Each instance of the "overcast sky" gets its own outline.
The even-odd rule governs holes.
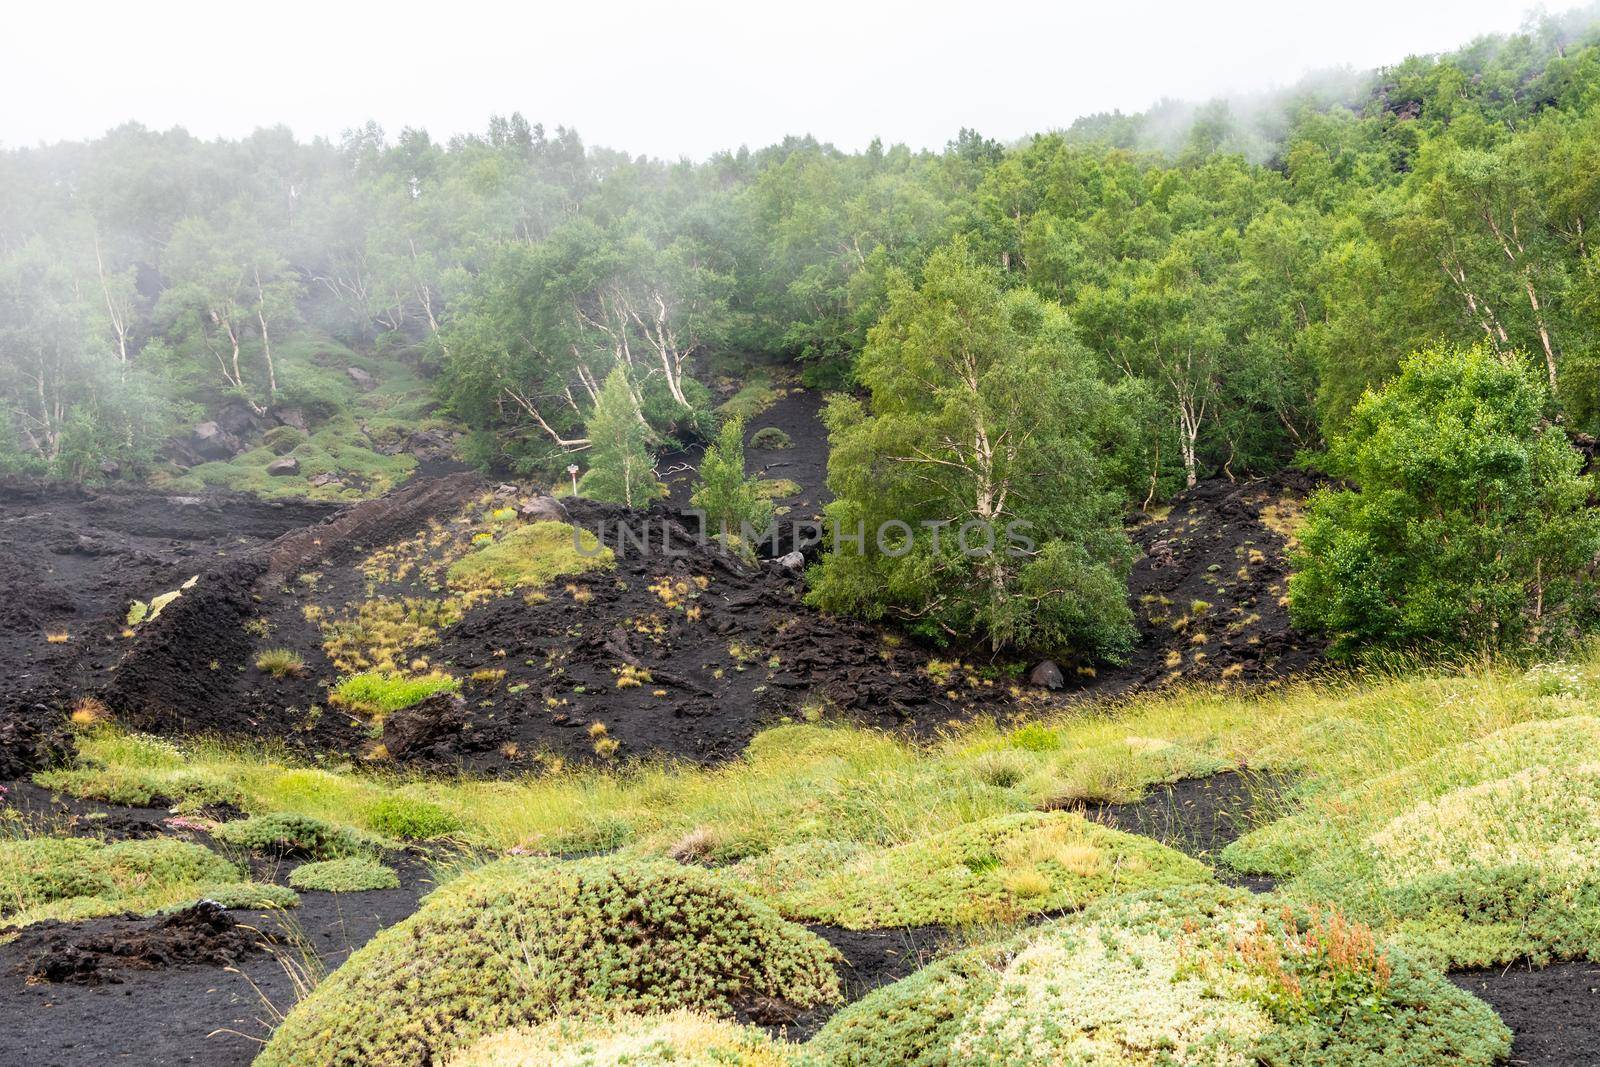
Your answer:
[[[587,142],[670,158],[767,143],[801,132],[856,150],[875,136],[919,147],[939,147],[965,125],[1002,140],[1066,125],[1076,116],[1109,109],[1142,110],[1163,96],[1192,99],[1285,86],[1309,70],[1345,65],[1360,69],[1461,45],[1483,33],[1518,29],[1528,6],[1519,0],[1342,0],[1305,10],[1291,0],[1095,0],[1091,3],[818,0],[707,2],[692,0],[570,0],[560,3],[435,0],[429,4],[286,0],[89,4],[24,1],[7,6],[0,32],[0,145],[92,137],[128,119],[161,129],[178,124],[201,136],[238,136],[264,125],[286,124],[303,139],[337,134],[370,118],[393,134],[408,125],[425,127],[438,138],[483,128],[488,114],[521,111],[531,120],[576,127]]]

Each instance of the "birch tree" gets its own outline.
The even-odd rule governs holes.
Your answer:
[[[1132,633],[1122,585],[1129,554],[1115,493],[1107,489],[1096,447],[1096,428],[1112,415],[1113,393],[1095,375],[1092,356],[1075,340],[1062,310],[1026,292],[1002,294],[998,268],[978,264],[960,243],[931,256],[919,287],[901,275],[892,284],[888,312],[871,332],[859,372],[870,398],[839,397],[827,409],[831,445],[828,485],[836,498],[826,511],[835,549],[825,556],[812,597],[823,608],[898,620],[946,641],[982,636],[994,648],[1038,648],[1064,655],[1114,658],[1126,650]]]

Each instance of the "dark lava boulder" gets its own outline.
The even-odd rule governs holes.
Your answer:
[[[435,694],[410,707],[390,712],[384,717],[382,743],[389,755],[394,758],[417,754],[457,736],[466,724],[465,700],[453,693],[444,692]]]
[[[19,703],[15,706],[0,709],[0,781],[26,778],[36,771],[67,761],[72,756],[73,747],[61,714],[47,705]]]

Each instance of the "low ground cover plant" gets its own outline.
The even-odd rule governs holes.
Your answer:
[[[203,898],[225,898],[233,906],[266,906],[293,902],[293,893],[275,892],[279,887],[252,884],[241,867],[202,845],[165,837],[109,843],[89,837],[28,836],[0,841],[0,922],[21,926],[46,919],[75,920],[125,912],[149,913],[185,905]]]
[[[741,863],[730,873],[747,882],[787,917],[860,929],[933,924],[960,925],[1015,920],[1031,915],[1068,908],[1080,908],[1105,895],[1144,888],[1165,887],[1210,881],[1210,871],[1202,864],[1150,840],[1103,827],[1074,814],[1027,812],[993,817],[885,848],[869,848],[846,842],[817,841],[783,847]]]
[[[316,861],[299,865],[289,875],[289,885],[298,890],[316,890],[334,892],[357,892],[400,888],[399,876],[393,869],[367,856],[349,856],[336,859]]]
[[[357,855],[370,851],[376,846],[372,840],[348,829],[336,826],[311,816],[285,812],[277,812],[218,825],[213,832],[218,841],[263,855],[278,857],[299,857],[321,860]]]
[[[731,1067],[799,1067],[808,1062],[796,1047],[776,1041],[760,1030],[723,1021],[700,1013],[681,1011],[668,1014],[608,1018],[560,1019],[535,1027],[509,1030],[487,1037],[446,1061],[447,1067],[614,1067],[625,1063],[631,1067],[664,1067],[668,1065],[727,1065]]]
[[[438,671],[417,675],[409,675],[396,672],[368,671],[341,679],[330,692],[330,699],[335,705],[380,721],[385,714],[413,706],[434,695],[458,692],[462,685],[459,679]]]
[[[540,588],[558,577],[575,575],[609,567],[613,560],[611,551],[601,546],[595,536],[587,531],[577,533],[568,523],[541,521],[519,526],[456,561],[447,571],[451,588],[466,590],[489,588],[499,590]],[[582,544],[584,552],[580,553],[574,544]]]
[[[854,1067],[882,1064],[1283,1063],[1378,1067],[1399,1062],[1421,1065],[1492,1064],[1509,1051],[1510,1034],[1488,1007],[1341,916],[1217,886],[1204,886],[1115,896],[1074,916],[1036,927],[1003,941],[966,950],[882,989],[837,1013],[806,1048],[826,1064]]]

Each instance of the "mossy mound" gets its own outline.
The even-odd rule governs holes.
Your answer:
[[[768,426],[757,431],[751,436],[750,443],[751,447],[769,450],[780,450],[792,447],[793,443],[792,438],[784,431],[778,427]]]
[[[1443,751],[1363,787],[1311,803],[1305,810],[1246,836],[1223,853],[1226,860],[1241,869],[1294,873],[1289,889],[1304,897],[1340,901],[1364,918],[1379,924],[1412,952],[1442,966],[1486,967],[1529,957],[1539,961],[1597,955],[1600,946],[1600,717],[1581,716],[1520,724]]]
[[[1365,836],[1396,816],[1455,790],[1502,778],[1532,767],[1571,767],[1593,762],[1600,751],[1600,716],[1576,716],[1518,724],[1438,752],[1433,756],[1327,798],[1313,798],[1306,809],[1246,834],[1222,853],[1226,862],[1243,872],[1283,876],[1297,874],[1308,868],[1325,843],[1330,822],[1337,821],[1342,837]]]
[[[1209,882],[1212,876],[1203,864],[1151,840],[1113,830],[1071,813],[1024,812],[994,817],[884,849],[827,841],[784,846],[736,865],[730,872],[788,917],[858,929],[933,924],[949,925],[1011,919],[1066,908],[1080,908],[1110,893]]]
[[[810,1062],[798,1049],[775,1042],[760,1031],[691,1012],[682,1011],[664,1015],[591,1020],[561,1019],[537,1027],[509,1030],[483,1039],[463,1053],[447,1060],[447,1067],[618,1067],[769,1067],[799,1067]]]
[[[212,832],[219,841],[263,855],[278,857],[296,857],[317,860],[331,859],[371,851],[377,846],[374,842],[352,831],[333,825],[315,817],[291,813],[272,813],[220,825]]]
[[[430,896],[416,915],[374,937],[292,1011],[257,1060],[257,1067],[308,1064],[430,1063],[493,1032],[542,1023],[561,1014],[690,1010],[724,1013],[759,997],[805,1006],[837,1000],[836,953],[823,939],[787,922],[713,873],[666,863],[622,863],[605,858],[561,863],[520,858],[503,860],[451,882]]]
[[[392,869],[368,857],[351,856],[337,859],[313,862],[300,865],[291,872],[288,880],[291,887],[298,890],[315,890],[333,892],[358,892],[400,888],[399,875]]]
[[[608,568],[613,565],[613,555],[593,534],[556,521],[540,521],[518,527],[461,558],[448,569],[448,581],[452,588],[465,591],[539,588],[561,576]]]
[[[122,912],[154,912],[218,894],[253,902],[266,899],[261,891],[273,888],[251,886],[238,866],[203,846],[167,837],[109,843],[89,838],[36,837],[0,842],[0,920],[20,926],[45,919],[75,920]]]
[[[1510,1034],[1487,1006],[1340,917],[1221,887],[1199,887],[1115,897],[1072,917],[1038,927],[1004,943],[967,950],[874,993],[836,1015],[807,1048],[834,1067],[1089,1063],[1113,1065],[1286,1063],[1350,1067],[1492,1064],[1509,1051]]]

